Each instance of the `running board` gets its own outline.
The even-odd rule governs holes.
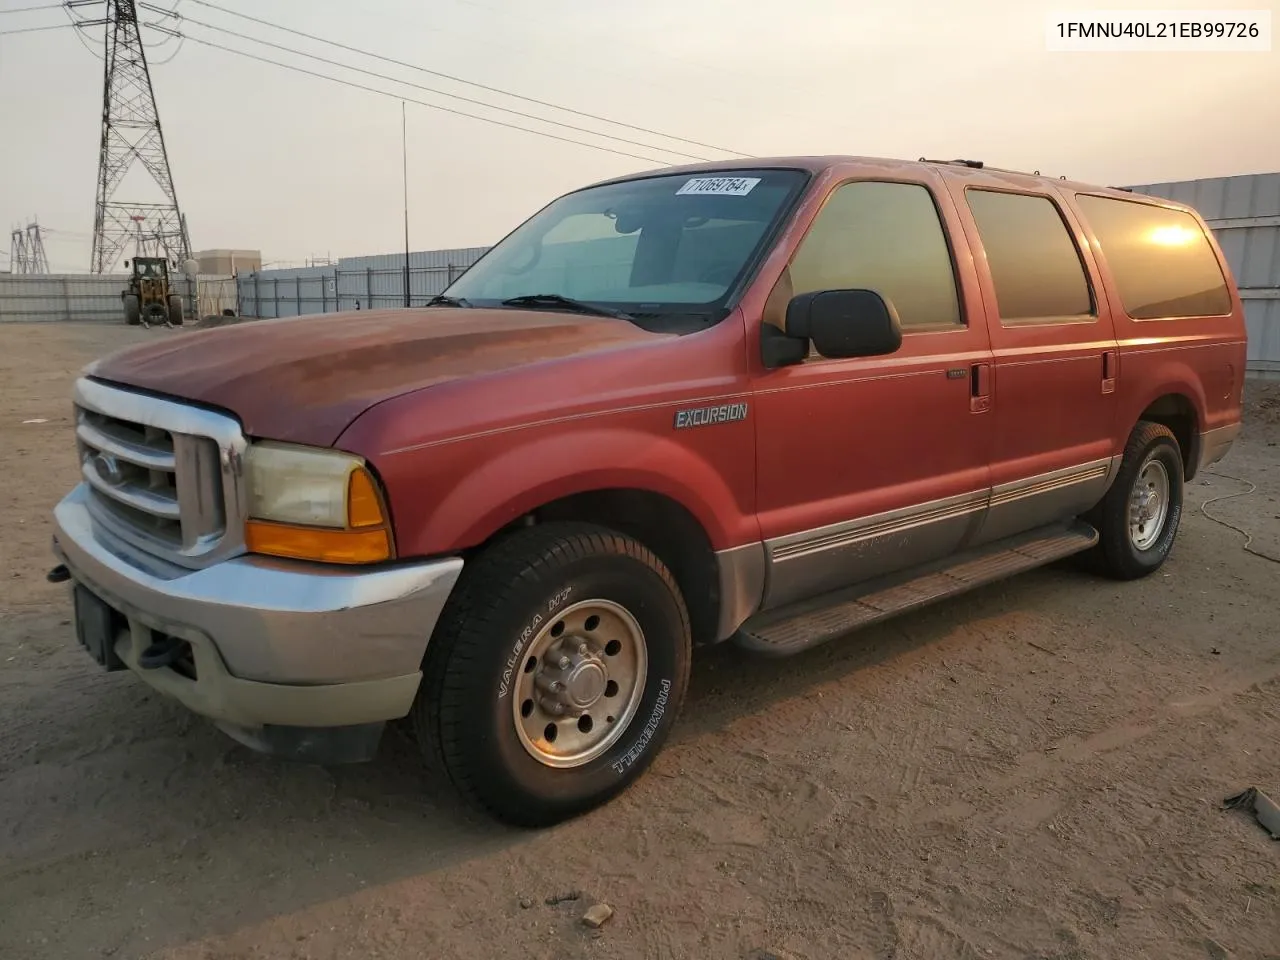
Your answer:
[[[957,555],[923,570],[868,582],[748,618],[734,637],[734,642],[745,649],[770,656],[788,656],[842,636],[853,630],[1087,550],[1099,541],[1098,531],[1078,520],[1068,525],[1056,524],[980,547]]]

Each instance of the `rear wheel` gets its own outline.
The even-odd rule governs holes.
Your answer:
[[[689,620],[683,599],[668,569],[640,542],[604,528],[574,523],[527,528],[494,545],[469,565],[447,605],[427,650],[422,684],[412,715],[417,738],[431,761],[440,764],[462,794],[506,822],[523,826],[546,826],[603,804],[634,781],[653,759],[676,719],[687,685],[691,645]]]
[[[1100,572],[1115,579],[1128,580],[1146,576],[1161,567],[1170,554],[1179,526],[1183,508],[1184,481],[1182,455],[1176,439],[1169,429],[1160,424],[1143,421],[1136,426],[1127,443],[1119,471],[1106,496],[1089,518],[1099,529],[1100,542],[1094,553],[1095,564]]]
[[[141,308],[139,296],[132,294],[127,294],[122,298],[126,324],[131,325],[139,325],[141,322]]]
[[[174,295],[168,296],[168,321],[171,326],[179,326],[183,325],[183,308],[180,295]]]

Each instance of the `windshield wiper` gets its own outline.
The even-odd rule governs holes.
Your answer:
[[[427,306],[440,306],[461,307],[466,308],[471,306],[470,302],[463,298],[452,297],[444,294],[440,294],[432,297],[427,303]]]
[[[502,306],[525,307],[555,307],[579,313],[629,320],[635,319],[625,312],[591,304],[552,293],[515,296],[501,301]]]

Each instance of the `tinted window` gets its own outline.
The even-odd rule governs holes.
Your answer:
[[[855,182],[838,187],[830,196],[797,251],[790,268],[794,295],[818,290],[859,288],[874,290],[894,305],[904,328],[962,323],[953,266],[938,213],[929,190],[921,185],[881,182]]]
[[[993,279],[1000,319],[1005,322],[1054,320],[1090,316],[1093,312],[1091,296],[1077,248],[1055,204],[1045,197],[971,189],[966,192],[968,204],[975,220]]]
[[[1198,220],[1184,212],[1137,202],[1080,195],[1076,201],[1097,238],[1102,254],[1111,270],[1125,311],[1134,319],[1146,319],[1222,315],[1230,312],[1231,302],[1222,270]]]
[[[516,229],[448,288],[447,293],[484,307],[521,295],[554,294],[637,312],[660,314],[693,312],[722,304],[753,264],[754,257],[788,207],[789,200],[803,187],[806,177],[799,171],[773,169],[732,171],[730,175],[667,175],[591,187],[559,198]]]

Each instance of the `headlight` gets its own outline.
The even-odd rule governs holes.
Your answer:
[[[331,450],[268,442],[251,444],[246,455],[249,520],[246,525],[246,545],[251,552],[301,559],[342,563],[370,563],[389,559],[394,555],[386,510],[375,480],[361,457]]]

